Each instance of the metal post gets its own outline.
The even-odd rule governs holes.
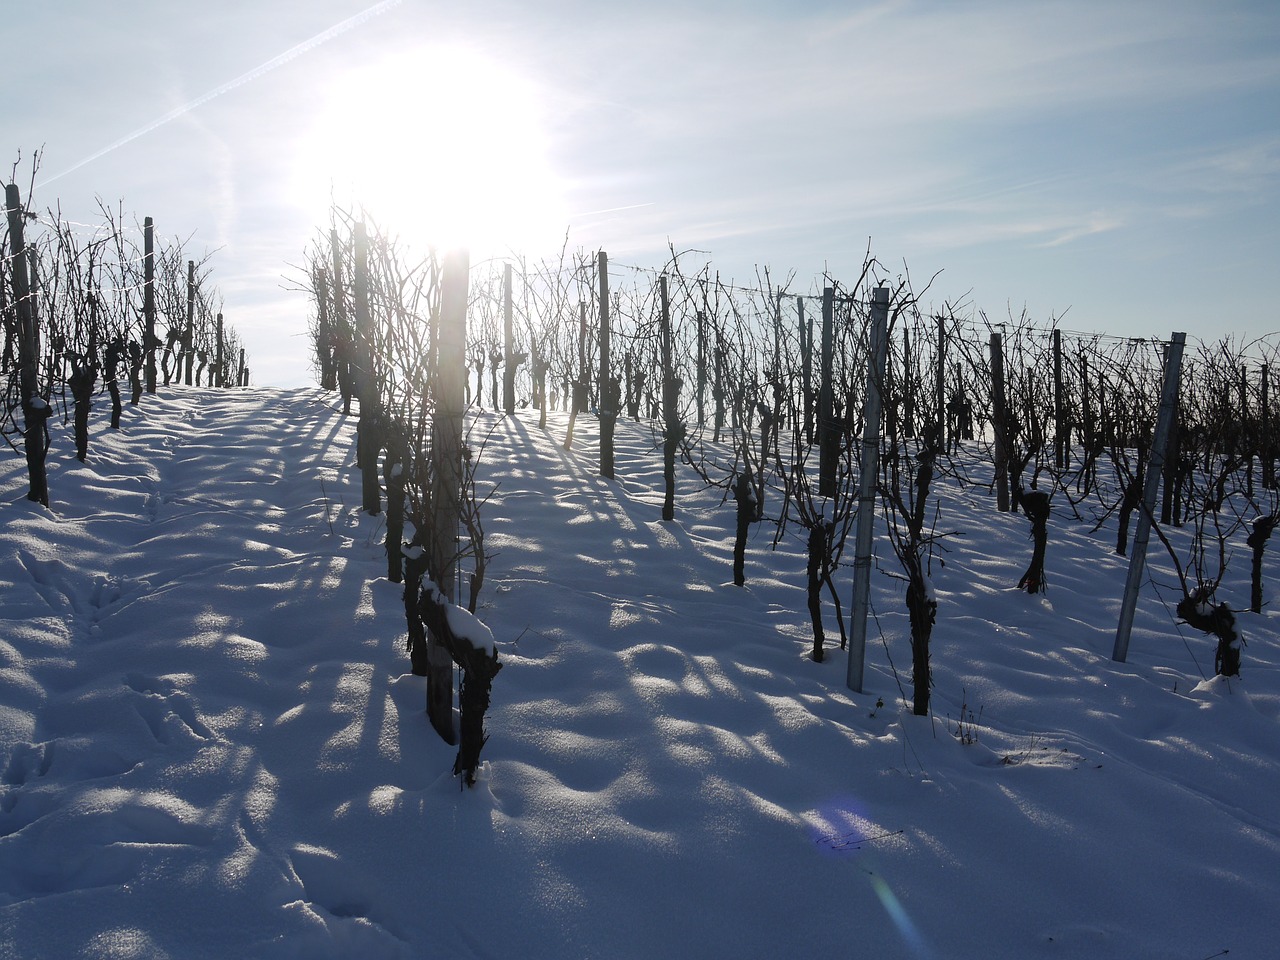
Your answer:
[[[1136,606],[1137,596],[1144,570],[1152,516],[1174,416],[1176,412],[1181,360],[1185,342],[1185,333],[1174,332],[1166,358],[1164,378],[1155,434],[1144,484],[1143,507],[1139,515],[1130,561],[1112,659],[1118,662],[1125,662]]]
[[[997,497],[997,508],[999,512],[1008,512],[1010,508],[1007,437],[1007,418],[1002,341],[1001,334],[994,332],[990,335],[990,344],[994,443],[993,447],[995,478]]]
[[[882,410],[881,388],[884,372],[887,343],[886,333],[890,291],[885,287],[877,287],[873,292],[871,316],[872,324],[865,407],[865,416],[855,547],[853,600],[851,610],[851,628],[847,674],[847,687],[857,693],[863,693],[866,635],[877,483],[879,472],[880,425]]]

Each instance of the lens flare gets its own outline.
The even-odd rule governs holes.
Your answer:
[[[936,955],[928,946],[919,930],[887,883],[880,876],[871,876],[872,887],[885,910],[897,928],[905,943],[915,956],[927,959],[932,958]]]

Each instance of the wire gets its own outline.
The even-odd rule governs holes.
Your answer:
[[[903,703],[909,702],[906,693],[890,652],[886,637],[873,601],[868,596],[868,605],[874,619],[892,672]]]
[[[1170,609],[1168,603],[1165,599],[1157,584],[1148,572],[1146,577],[1171,618],[1191,658],[1203,680],[1208,679],[1198,662],[1188,640],[1181,629],[1180,623],[1174,611]]]

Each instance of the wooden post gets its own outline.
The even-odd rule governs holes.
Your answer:
[[[513,269],[511,263],[507,261],[504,265],[503,280],[503,326],[504,348],[503,409],[506,414],[513,415],[515,411],[515,393],[516,359],[513,338]]]
[[[660,340],[662,371],[662,388],[664,431],[664,499],[661,518],[665,521],[674,521],[675,465],[675,454],[683,435],[683,427],[679,420],[678,405],[680,382],[675,378],[672,353],[672,329],[668,297],[667,276],[659,275],[660,308]]]
[[[588,384],[590,377],[588,366],[588,331],[587,306],[585,301],[579,301],[579,373],[576,388],[574,392],[574,405],[578,412],[586,412],[589,407],[589,395]]]
[[[624,356],[624,373],[626,388],[626,403],[628,410],[628,415],[635,420],[639,421],[639,408],[638,391],[634,376],[634,363],[633,352],[629,349]]]
[[[863,692],[866,632],[872,559],[872,542],[876,508],[876,492],[879,476],[880,425],[883,401],[881,394],[887,342],[886,331],[890,291],[885,287],[878,287],[873,291],[871,339],[868,365],[858,509],[855,534],[854,587],[851,611],[851,629],[846,681],[849,688],[858,693]]]
[[[882,379],[882,402],[895,406],[895,415],[887,418],[886,429],[887,433],[886,442],[892,448],[897,448],[900,436],[899,431],[902,426],[900,412],[901,391],[895,385],[894,359],[892,351],[887,345],[886,350],[885,367]],[[852,425],[853,419],[853,397],[851,389],[845,400],[845,419]]]
[[[1262,364],[1260,373],[1261,377],[1261,394],[1260,398],[1262,423],[1262,481],[1267,490],[1276,488],[1275,465],[1275,448],[1273,442],[1275,427],[1271,419],[1269,381],[1269,364]]]
[[[320,384],[322,389],[334,391],[337,387],[337,334],[329,317],[329,298],[327,273],[323,266],[317,265],[313,272],[317,306],[318,326],[317,353],[321,368]]]
[[[720,442],[721,432],[724,428],[725,416],[726,387],[725,354],[720,327],[717,323],[713,329],[715,338],[714,353],[714,377],[715,381],[712,392],[715,405],[713,437],[714,442]]]
[[[145,372],[145,388],[147,393],[152,394],[156,392],[157,369],[156,349],[160,344],[155,332],[156,309],[155,304],[155,266],[154,243],[154,225],[152,217],[145,217],[144,222],[144,286],[143,293]]]
[[[1137,596],[1144,572],[1151,521],[1171,427],[1176,416],[1182,356],[1185,342],[1185,333],[1174,332],[1166,355],[1164,377],[1154,439],[1145,476],[1143,496],[1144,507],[1139,513],[1137,530],[1135,534],[1112,658],[1118,662],[1125,662],[1136,606]]]
[[[1090,379],[1087,356],[1085,349],[1081,348],[1079,354],[1081,389],[1081,408],[1080,441],[1084,447],[1083,455],[1085,494],[1092,490],[1096,471],[1096,463],[1099,450],[1099,434],[1091,396]]]
[[[184,381],[187,386],[193,386],[194,343],[194,325],[196,292],[195,287],[195,261],[188,260],[187,287],[187,317],[185,331],[183,339],[184,363]]]
[[[337,230],[333,228],[330,234],[330,243],[333,272],[333,323],[338,337],[337,374],[338,383],[343,401],[343,414],[349,415],[352,396],[356,391],[356,386],[353,382],[357,376],[356,368],[358,361],[355,352],[355,340],[346,311],[342,247]]]
[[[1095,440],[1095,426],[1091,401],[1087,355],[1084,350],[1080,349],[1079,357],[1080,363],[1081,391],[1081,410],[1080,439],[1086,448],[1085,456],[1086,460],[1092,457]]]
[[[367,233],[363,221],[354,224],[354,257],[353,286],[358,364],[356,386],[360,406],[357,430],[357,460],[362,473],[362,509],[371,515],[378,515],[381,511],[381,487],[377,461],[382,445],[380,434],[378,386],[374,374],[372,323],[368,290],[369,274]]]
[[[354,316],[353,326],[354,358],[353,377],[356,397],[364,408],[372,379],[372,371],[370,343],[370,318],[368,296],[368,248],[366,228],[363,222],[356,222],[353,231],[353,277],[352,281]]]
[[[586,410],[587,406],[586,398],[587,392],[586,382],[587,378],[586,343],[587,330],[586,305],[584,301],[579,301],[579,371],[577,379],[570,382],[571,397],[568,405],[569,417],[564,448],[567,451],[571,450],[574,437],[575,426],[578,413]]]
[[[533,373],[535,397],[534,401],[539,411],[538,428],[546,430],[547,414],[549,404],[546,386],[547,375],[550,364],[543,352],[543,348],[535,345],[533,356]]]
[[[704,311],[698,310],[695,315],[697,349],[695,394],[696,400],[697,422],[700,427],[705,424],[705,392],[707,377],[706,352],[706,317]]]
[[[950,450],[949,442],[947,400],[945,394],[945,363],[946,345],[945,318],[941,315],[936,315],[937,349],[935,376],[935,392],[936,418],[939,439],[943,450]],[[959,431],[959,424],[954,425]]]
[[[600,327],[599,387],[599,438],[600,476],[611,480],[615,475],[614,435],[620,404],[620,389],[611,369],[611,311],[607,253],[600,249],[597,260]]]
[[[1239,409],[1236,419],[1239,432],[1240,452],[1246,459],[1245,465],[1246,473],[1246,496],[1251,499],[1254,497],[1254,456],[1259,447],[1259,438],[1257,430],[1249,426],[1250,420],[1248,398],[1248,377],[1247,366],[1242,364],[1240,368],[1239,381]]]
[[[6,207],[11,249],[11,276],[18,326],[20,400],[24,419],[23,429],[25,454],[29,473],[29,500],[49,506],[46,465],[45,424],[52,410],[39,393],[39,372],[40,342],[35,290],[27,271],[27,251],[24,238],[24,212],[19,187],[9,183],[6,187]]]
[[[818,399],[819,496],[835,497],[837,489],[837,470],[839,435],[837,425],[834,421],[834,388],[832,383],[834,359],[834,289],[828,285],[823,291],[822,314],[821,371]]]
[[[216,362],[214,383],[219,387],[227,387],[224,371],[224,320],[223,315],[220,311],[216,316]]]
[[[1233,453],[1248,453],[1247,431],[1245,425],[1248,419],[1247,384],[1247,368],[1244,364],[1238,370],[1238,410],[1235,419],[1239,433],[1235,439]]]
[[[248,371],[245,365],[245,352],[244,348],[240,348],[239,353],[239,358],[237,382],[238,386],[242,387],[247,386],[248,380]]]
[[[775,382],[781,382],[782,327],[782,302],[784,294],[780,291],[776,294],[774,320],[774,345],[772,369]]]
[[[1055,465],[1058,470],[1064,470],[1066,466],[1068,435],[1065,412],[1061,341],[1061,331],[1055,327],[1052,331],[1052,348],[1054,391],[1055,444]]]
[[[994,447],[994,466],[997,497],[998,512],[1008,512],[1010,508],[1010,496],[1008,471],[1007,420],[1004,365],[1001,334],[993,332],[990,337],[990,350],[992,385]]]
[[[1175,397],[1173,414],[1169,426],[1163,461],[1160,523],[1181,526],[1181,507],[1178,496],[1177,476],[1181,454],[1181,441],[1180,422],[1177,397]]]
[[[912,354],[910,336],[910,324],[904,322],[903,333],[904,344],[903,353],[902,409],[904,438],[917,436],[914,421],[914,385],[912,371]]]
[[[14,183],[6,186],[6,209],[10,238],[12,280],[18,324],[21,402],[26,403],[38,394],[39,333],[34,308],[34,297],[27,271],[27,258],[24,235],[25,212],[22,205],[20,190]]]
[[[803,426],[806,443],[812,444],[814,439],[813,418],[812,357],[812,329],[806,318],[804,300],[802,296],[797,296],[798,326],[801,343],[801,371],[802,405],[804,422]]]
[[[672,368],[671,339],[671,321],[669,307],[668,284],[666,275],[662,273],[659,277],[660,312],[659,317],[659,343],[662,373],[664,381],[671,375]]]
[[[440,315],[436,376],[436,411],[434,416],[432,445],[434,462],[429,573],[448,601],[456,603],[457,534],[461,510],[463,470],[464,389],[467,297],[469,282],[469,254],[464,249],[446,252],[442,265]],[[453,714],[452,657],[440,638],[429,635],[427,709],[432,726],[447,743],[457,743]]]

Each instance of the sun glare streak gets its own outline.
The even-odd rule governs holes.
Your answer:
[[[871,876],[870,881],[874,892],[910,950],[916,957],[930,958],[935,955],[928,947],[920,931],[890,887],[880,876]]]
[[[314,209],[331,202],[362,209],[408,239],[441,247],[466,246],[477,256],[561,241],[569,222],[562,183],[550,163],[550,140],[544,123],[545,99],[537,85],[481,51],[461,45],[435,45],[390,54],[337,75],[320,95],[313,125],[299,145],[293,182],[299,204]]]
[[[404,0],[382,0],[382,1],[294,46],[245,73],[173,109],[156,119],[112,143],[59,173],[45,179],[35,186],[41,187],[58,180],[180,117],[208,102],[256,79],[328,41],[401,4]]]

